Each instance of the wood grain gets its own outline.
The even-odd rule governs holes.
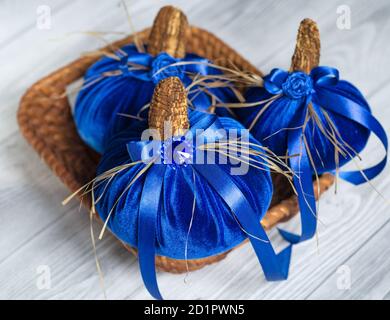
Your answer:
[[[131,32],[122,7],[111,1],[46,1],[52,9],[52,27],[49,31],[36,29],[36,9],[42,2],[38,0],[10,1],[1,3],[0,61],[9,61],[0,67],[0,232],[0,299],[101,299],[103,296],[95,266],[90,239],[88,214],[83,209],[79,212],[77,201],[64,208],[60,203],[67,195],[67,191],[49,171],[19,134],[16,123],[16,113],[19,100],[24,91],[35,81],[87,51],[102,46],[101,40],[77,32],[90,30]],[[268,299],[390,298],[389,259],[389,206],[367,185],[356,187],[340,181],[337,195],[330,189],[320,202],[319,244],[314,239],[294,248],[289,280],[281,283],[266,283],[251,248],[247,245],[235,251],[220,263],[189,274],[185,285],[184,275],[158,274],[162,294],[167,298],[231,299],[235,298]],[[368,98],[374,113],[381,121],[388,133],[390,128],[390,109],[388,105],[390,85],[390,45],[387,40],[390,29],[390,4],[387,0],[377,1],[270,1],[240,0],[218,1],[138,1],[129,1],[133,25],[139,30],[150,25],[160,6],[170,4],[180,7],[187,15],[190,23],[211,30],[265,72],[274,67],[288,68],[293,51],[297,28],[301,19],[309,17],[318,22],[321,35],[321,64],[338,67],[343,77],[356,84]],[[104,273],[108,299],[150,299],[142,284],[136,260],[108,234],[96,245]],[[350,31],[337,29],[337,7],[342,4],[350,5],[353,25]],[[373,163],[384,153],[374,137],[363,153],[363,165]],[[36,284],[38,277],[37,268],[42,265],[50,266],[52,288],[40,290]],[[352,280],[350,290],[340,290],[337,286],[339,266],[350,267]],[[373,182],[378,190],[390,199],[390,168]],[[269,236],[279,250],[285,244],[273,230]],[[299,222],[295,219],[284,226],[290,230],[299,230]],[[112,34],[106,37],[111,40],[124,36]]]

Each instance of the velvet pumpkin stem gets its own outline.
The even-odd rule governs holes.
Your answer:
[[[177,135],[184,134],[187,129],[189,129],[189,123],[187,111],[187,96],[185,88],[180,79],[176,77],[170,77],[162,80],[158,83],[154,91],[149,111],[149,128],[153,129],[157,129],[160,135],[160,138],[164,140]]]
[[[320,37],[319,30],[317,24],[313,20],[306,18],[301,23],[298,31],[297,40],[296,46],[294,54],[292,58],[292,62],[290,71],[301,71],[309,74],[311,70],[319,65],[320,57]]]
[[[155,56],[162,52],[165,52],[175,58],[184,58],[186,52],[185,48],[186,44],[186,33],[189,32],[189,27],[187,18],[181,10],[172,6],[166,6],[161,8],[154,21],[148,41],[148,53]]]

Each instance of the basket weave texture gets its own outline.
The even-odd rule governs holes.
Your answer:
[[[40,80],[30,87],[21,100],[18,115],[18,122],[22,133],[26,139],[54,173],[58,176],[72,193],[94,178],[99,159],[99,155],[91,149],[82,141],[77,132],[71,113],[68,101],[65,97],[60,98],[67,86],[83,76],[88,67],[99,58],[87,56],[80,58]],[[209,59],[222,66],[229,66],[233,64],[242,70],[250,71],[262,76],[262,73],[221,40],[205,30],[191,26],[187,36],[186,50]],[[298,212],[298,203],[286,181],[282,176],[273,176],[274,194],[270,208],[265,217],[261,222],[265,229],[270,229],[278,223],[289,219]],[[223,259],[229,252],[202,259],[183,261],[160,256],[156,256],[156,264],[158,268],[169,272],[180,273],[189,270],[196,270],[206,265]],[[320,179],[320,194],[332,185],[334,178],[330,175],[323,175]],[[146,43],[151,29],[146,29],[136,34],[140,40]],[[119,47],[133,42],[133,36],[129,36],[113,44]],[[82,199],[84,205],[89,208],[91,204],[90,198],[87,196]],[[132,252],[136,254],[136,250],[125,245]],[[318,184],[314,184],[315,192]]]

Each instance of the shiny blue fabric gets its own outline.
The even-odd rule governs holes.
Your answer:
[[[91,83],[81,90],[77,97],[74,112],[74,118],[80,136],[88,145],[101,154],[105,149],[105,145],[110,142],[110,137],[132,125],[137,119],[126,117],[119,114],[127,114],[135,117],[143,107],[150,102],[155,85],[161,80],[167,77],[178,76],[187,87],[191,82],[188,72],[201,75],[220,74],[219,70],[206,65],[210,61],[206,59],[193,54],[188,54],[182,59],[176,59],[163,52],[155,57],[147,53],[139,53],[133,44],[121,48],[125,55],[117,51],[117,56],[121,57],[119,61],[108,57],[104,57],[91,66],[87,71],[84,78],[86,84]],[[211,103],[211,99],[205,92],[191,92],[188,97],[196,109],[206,111]],[[234,96],[232,90],[225,88],[210,88],[209,91],[221,101],[234,101]],[[105,72],[119,71],[123,72],[119,75],[113,76],[107,76],[93,83],[97,79]],[[200,63],[180,66],[166,67],[177,62],[189,62]],[[131,68],[131,64],[146,67],[142,70]],[[138,116],[147,119],[147,109]]]
[[[272,194],[272,185],[268,169],[261,170],[250,167],[249,172],[243,175],[230,175],[231,164],[216,164],[208,162],[202,164],[196,162],[180,166],[155,163],[130,187],[129,182],[146,166],[144,162],[118,174],[111,180],[96,186],[94,193],[95,199],[99,199],[96,204],[96,208],[102,219],[106,220],[111,208],[115,208],[108,224],[112,232],[123,241],[138,248],[141,273],[145,284],[151,295],[157,299],[162,299],[157,282],[155,266],[155,255],[159,254],[178,259],[193,259],[206,257],[224,252],[239,244],[248,236],[266,277],[270,282],[287,279],[292,245],[276,254],[264,230],[259,222],[269,206]],[[98,168],[99,175],[116,166],[145,159],[141,150],[149,143],[163,145],[165,141],[140,141],[140,132],[146,128],[146,123],[139,122],[135,127],[119,134],[115,137],[104,155]],[[236,121],[228,118],[221,118],[192,110],[189,117],[191,126],[190,133],[203,138],[194,140],[199,144],[221,141],[225,141],[218,129],[244,129]],[[191,230],[188,239],[188,253],[185,257],[185,246],[189,230],[194,196],[196,203]],[[197,133],[196,129],[208,129],[201,133]],[[251,137],[250,142],[259,143]]]
[[[326,120],[324,115],[325,111],[332,120],[338,133],[351,156],[341,157],[338,165],[342,166],[354,157],[354,152],[360,152],[366,144],[371,131],[379,138],[387,153],[379,163],[369,168],[359,171],[341,172],[340,177],[354,184],[360,184],[377,176],[383,169],[387,161],[387,155],[388,143],[386,133],[380,124],[371,114],[368,104],[360,92],[351,84],[345,81],[340,81],[338,70],[328,67],[318,67],[313,69],[309,75],[299,72],[289,73],[280,69],[273,69],[269,75],[264,78],[264,89],[254,89],[248,92],[248,102],[263,101],[275,96],[275,100],[265,110],[252,129],[254,136],[279,155],[301,155],[297,157],[291,157],[289,161],[291,167],[297,174],[294,178],[294,184],[297,191],[301,217],[302,228],[301,235],[295,235],[280,229],[282,236],[291,243],[297,243],[312,238],[315,233],[317,222],[317,216],[312,179],[314,169],[309,159],[309,152],[312,156],[315,168],[318,173],[332,172],[336,169],[335,150],[333,145],[318,128],[314,121],[309,122],[304,132],[302,130],[309,104],[312,105],[324,128],[330,131],[331,127]],[[265,102],[261,106],[254,108],[239,109],[237,113],[240,119],[246,126],[250,126],[253,120],[261,109],[265,107]],[[302,137],[303,133],[306,137],[308,146],[304,145]]]
[[[227,251],[245,240],[247,236],[240,228],[230,210],[221,197],[199,174],[195,174],[195,186],[192,166],[182,166],[176,169],[166,164],[162,188],[162,203],[157,216],[157,234],[156,254],[178,259],[184,259],[186,239],[192,213],[192,208],[194,193],[196,197],[196,204],[193,223],[188,242],[188,259],[194,259],[206,257]],[[108,225],[114,234],[123,241],[134,247],[138,247],[137,235],[139,206],[146,175],[142,175],[124,194],[117,204]],[[240,176],[230,176],[234,182],[245,196],[256,214],[256,218],[259,222],[268,208],[272,194],[272,185],[268,171],[259,170],[251,167],[248,174]],[[116,135],[103,155],[97,171],[98,175],[116,166],[134,161],[129,155],[126,145],[131,141],[139,141],[141,131],[147,127],[145,122],[139,122],[135,126]],[[141,163],[119,174],[109,183],[108,187],[101,200],[97,203],[96,208],[104,221],[107,217],[108,213],[128,184],[145,165]],[[199,112],[190,112],[191,129],[195,130],[201,124],[203,125],[217,120],[215,116]],[[224,129],[241,128],[237,122],[228,118],[219,118],[219,122]],[[95,188],[95,200],[105,190],[106,182]],[[230,165],[218,165],[224,173],[229,173]]]

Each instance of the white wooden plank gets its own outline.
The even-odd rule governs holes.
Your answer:
[[[309,297],[311,299],[389,299],[390,289],[390,246],[379,244],[388,243],[388,237],[390,230],[390,223],[388,222],[380,229],[354,254],[343,262],[332,274],[328,279],[317,288]]]

